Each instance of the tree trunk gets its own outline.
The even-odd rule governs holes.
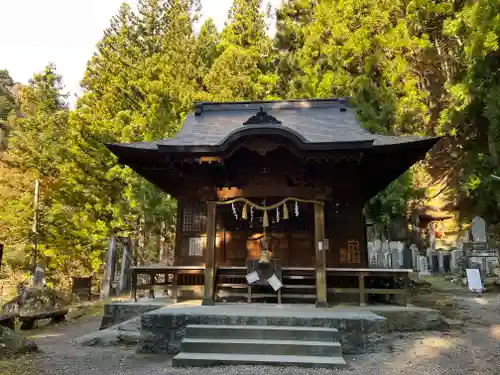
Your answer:
[[[32,237],[33,235],[32,244],[32,259],[31,263],[32,275],[34,277],[37,264],[38,240],[38,222],[39,200],[39,180],[38,177],[35,181],[34,198],[34,210],[32,228]]]
[[[499,158],[498,153],[496,147],[496,139],[492,125],[490,122],[487,135],[488,143],[488,149],[495,167],[495,171],[499,169]],[[496,190],[495,192],[496,202],[497,207],[500,211],[500,191]]]

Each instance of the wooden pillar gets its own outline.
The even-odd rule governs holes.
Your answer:
[[[327,300],[326,273],[326,259],[324,245],[325,224],[324,221],[324,205],[315,202],[314,207],[315,229],[315,237],[316,280],[316,307],[328,307]]]
[[[214,305],[214,288],[216,264],[215,263],[216,235],[216,202],[207,202],[207,224],[206,247],[205,262],[204,285],[204,296],[202,305]]]

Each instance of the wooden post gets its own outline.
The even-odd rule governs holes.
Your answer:
[[[131,238],[121,238],[122,248],[122,257],[120,273],[118,289],[119,294],[126,292],[129,288],[129,270],[131,263],[132,249],[131,242]]]
[[[116,258],[117,240],[115,236],[111,235],[109,240],[108,257],[107,261],[105,265],[104,273],[101,290],[101,299],[110,297],[113,278],[114,278],[116,265]]]
[[[205,263],[204,284],[204,297],[202,305],[214,305],[215,258],[216,240],[216,202],[207,202],[207,227]]]
[[[358,276],[359,280],[359,289],[360,305],[361,307],[365,307],[366,306],[365,287],[365,276],[363,272],[360,272]]]
[[[315,248],[316,270],[316,307],[328,307],[327,300],[326,273],[326,261],[324,245],[324,235],[325,231],[324,224],[324,205],[315,202],[314,207],[315,231]]]

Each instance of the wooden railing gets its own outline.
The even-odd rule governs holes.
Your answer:
[[[359,294],[359,306],[365,306],[369,295],[401,296],[405,305],[411,305],[411,277],[414,270],[404,269],[366,269],[326,268],[327,292],[331,300],[336,300],[335,294]],[[132,267],[132,296],[137,302],[137,290],[147,290],[154,294],[154,289],[169,290],[173,299],[177,300],[178,292],[182,290],[191,290],[195,288],[203,288],[204,282],[204,267],[190,266],[173,266],[154,265],[146,266]],[[283,300],[294,301],[315,300],[315,269],[310,267],[282,267]],[[218,267],[216,275],[215,295],[223,294],[222,298],[239,297],[250,301],[245,276],[248,268],[240,266]],[[276,298],[276,293],[256,293],[253,298]],[[138,284],[138,275],[145,275],[149,280],[143,284]],[[220,293],[224,289],[228,289],[231,292]]]

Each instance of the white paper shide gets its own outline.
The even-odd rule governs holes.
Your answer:
[[[249,285],[250,285],[260,280],[258,273],[255,271],[246,275],[246,278]]]
[[[277,278],[275,274],[274,274],[267,280],[270,286],[276,291],[277,291],[282,288],[283,285],[281,281]]]

